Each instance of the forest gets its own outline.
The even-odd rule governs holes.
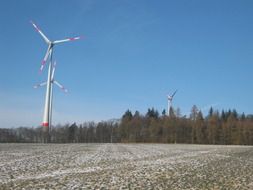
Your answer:
[[[78,125],[75,123],[71,124],[59,125],[53,126],[50,130],[50,142],[53,143],[176,143],[199,144],[211,144],[234,145],[253,145],[253,115],[238,114],[236,110],[219,111],[211,108],[206,116],[194,105],[189,116],[181,116],[179,109],[175,110],[171,107],[167,115],[164,109],[161,114],[155,109],[153,108],[148,109],[146,114],[141,114],[137,110],[133,113],[129,110],[126,111],[120,119],[98,122],[86,122]],[[16,128],[0,128],[0,143],[41,143],[45,142],[42,127],[20,127]]]

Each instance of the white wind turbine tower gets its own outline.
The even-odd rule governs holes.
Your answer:
[[[54,75],[54,70],[52,65],[53,55],[53,49],[55,45],[60,43],[77,40],[81,38],[82,37],[77,37],[69,38],[61,40],[50,41],[43,33],[38,27],[36,24],[31,21],[32,24],[37,31],[48,45],[47,51],[41,64],[40,71],[42,71],[49,57],[49,64],[47,82],[44,84],[47,86],[46,89],[45,105],[44,110],[44,114],[42,126],[44,127],[44,131],[49,135],[49,129],[51,126],[51,121],[52,99],[52,79],[54,78],[53,73]],[[55,84],[61,87],[61,86],[58,82],[53,80]]]
[[[50,81],[51,85],[50,83],[50,96],[49,100],[50,100],[49,104],[49,108],[47,108],[49,111],[49,125],[51,128],[52,114],[52,106],[53,90],[53,84],[57,85],[58,87],[66,93],[69,91],[65,88],[65,87],[55,80],[54,76],[55,74],[56,65],[56,61],[55,61],[53,66],[52,73]],[[37,88],[47,85],[47,82],[43,82],[39,84],[34,86],[34,88]],[[49,127],[49,132],[50,130],[50,129]]]
[[[167,112],[169,116],[169,111],[172,106],[173,97],[174,97],[177,92],[177,90],[171,95],[167,95],[168,101],[168,112]]]

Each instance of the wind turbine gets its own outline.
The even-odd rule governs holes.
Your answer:
[[[52,58],[52,54],[54,46],[57,44],[65,42],[77,40],[81,38],[80,36],[76,37],[69,38],[61,40],[50,41],[39,28],[33,21],[30,21],[32,25],[33,25],[36,30],[42,37],[48,45],[48,47],[45,55],[41,63],[40,71],[42,71],[47,61],[49,56],[51,57],[50,59]]]
[[[49,82],[50,82],[50,94],[49,96],[50,98],[46,100],[51,102],[48,103],[44,105],[48,106],[49,104],[49,107],[45,108],[45,110],[49,110],[49,113],[48,114],[44,114],[43,122],[44,124],[47,120],[48,119],[48,123],[51,125],[49,125],[51,128],[52,114],[52,106],[53,90],[53,84],[57,85],[62,91],[63,89],[63,92],[67,93],[68,91],[65,87],[55,80],[54,75],[55,75],[56,61],[55,61],[53,66],[51,78]],[[47,85],[48,82],[43,82],[39,84],[34,86],[34,88],[37,88]],[[48,118],[44,117],[47,116],[48,116]],[[49,130],[50,132],[50,127]]]
[[[54,75],[56,66],[56,62],[55,60],[53,67],[51,79],[51,83],[55,84],[56,85],[62,90],[66,93],[69,91],[62,85],[54,79]],[[46,80],[45,82],[43,82],[32,87],[36,88],[35,89],[46,85],[47,84]]]
[[[46,86],[47,84],[45,101],[44,114],[42,126],[44,127],[44,131],[48,134],[49,134],[49,129],[51,126],[51,118],[52,118],[50,114],[51,114],[52,107],[52,80],[54,72],[53,65],[52,67],[53,53],[53,49],[56,44],[59,44],[65,42],[77,40],[81,38],[82,37],[77,37],[69,38],[61,40],[50,41],[45,35],[33,21],[31,21],[31,23],[36,30],[42,37],[44,40],[48,45],[48,47],[45,55],[42,61],[40,69],[40,73],[42,71],[49,57],[50,57],[49,62],[48,74],[47,81],[45,84]],[[59,86],[61,86],[56,80],[54,83]]]
[[[169,111],[172,106],[173,97],[174,97],[177,92],[177,90],[171,95],[167,95],[168,101],[168,114],[169,116]]]

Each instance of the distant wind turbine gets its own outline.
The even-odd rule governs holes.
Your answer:
[[[178,90],[177,90],[171,95],[167,95],[168,101],[168,114],[169,116],[169,111],[172,106],[172,102],[174,97]]]
[[[56,66],[56,62],[55,60],[53,67],[51,79],[51,83],[53,83],[63,90],[66,94],[68,91],[66,88],[65,89],[63,85],[62,85],[54,79],[55,68]],[[34,86],[34,88],[38,88],[46,85],[47,84],[46,80],[45,82],[43,82],[39,84]]]
[[[59,44],[65,42],[77,40],[81,38],[82,37],[77,37],[69,38],[61,40],[50,41],[38,27],[32,20],[31,23],[36,30],[42,37],[44,40],[48,45],[48,47],[45,55],[42,61],[40,69],[40,73],[42,71],[49,57],[50,57],[49,62],[48,74],[47,81],[37,86],[41,86],[46,85],[46,94],[45,101],[44,114],[42,126],[44,127],[44,131],[49,135],[49,129],[51,126],[51,121],[52,99],[52,83],[56,84],[58,86],[64,90],[64,87],[56,81],[54,79],[54,75],[55,69],[53,69],[52,60],[53,62],[53,49],[56,44]]]

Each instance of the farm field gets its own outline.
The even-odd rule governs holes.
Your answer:
[[[0,189],[253,189],[253,146],[248,146],[189,145],[177,144],[71,144],[0,144]]]

